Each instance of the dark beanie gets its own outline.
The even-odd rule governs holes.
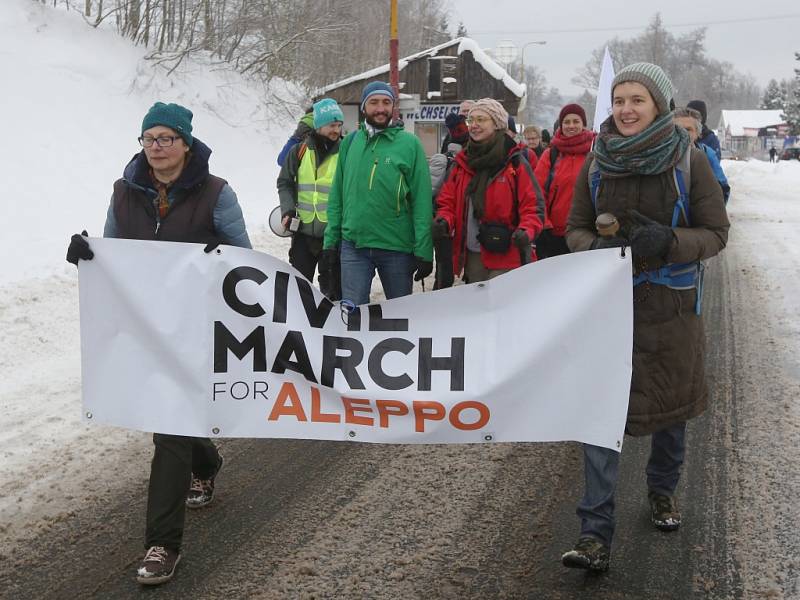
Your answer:
[[[574,114],[578,115],[581,119],[585,128],[587,125],[587,120],[586,116],[585,111],[580,105],[575,103],[571,103],[564,106],[561,110],[559,114],[558,121],[559,129],[562,122],[565,117],[570,114]]]
[[[546,129],[542,129],[541,136],[542,142],[545,144],[549,144],[551,140],[551,136],[550,132]]]
[[[701,122],[705,126],[707,118],[707,106],[705,102],[701,100],[693,100],[687,103],[687,107],[698,111],[701,115]]]
[[[147,130],[156,126],[164,126],[173,129],[185,141],[186,145],[191,147],[193,142],[192,129],[192,123],[193,113],[188,109],[180,105],[173,103],[167,104],[160,102],[156,102],[148,111],[143,120],[141,130],[142,134]]]
[[[454,112],[447,115],[445,119],[445,124],[449,133],[451,141],[460,144],[464,144],[468,140],[469,132],[468,128],[465,122],[467,117]]]
[[[369,97],[375,95],[384,95],[390,97],[394,103],[396,99],[393,90],[389,84],[381,81],[374,81],[369,83],[363,88],[360,107],[363,112],[366,101]]]

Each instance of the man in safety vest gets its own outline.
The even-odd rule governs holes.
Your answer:
[[[328,220],[327,211],[329,191],[336,171],[343,120],[343,112],[335,100],[326,97],[313,105],[314,128],[301,143],[297,144],[289,151],[277,181],[283,225],[285,229],[294,231],[289,252],[289,262],[309,280],[313,281],[314,273],[317,268],[322,247],[324,233]],[[320,289],[333,299],[338,299],[338,282],[330,270],[320,270],[318,280]]]

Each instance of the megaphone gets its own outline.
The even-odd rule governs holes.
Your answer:
[[[280,237],[290,237],[293,232],[285,228],[282,223],[281,207],[278,204],[271,212],[269,216],[268,223],[271,230],[274,234]]]

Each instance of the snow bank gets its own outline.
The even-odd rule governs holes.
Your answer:
[[[29,0],[3,0],[0,6],[0,79],[3,83],[4,129],[7,141],[0,145],[0,163],[5,174],[4,195],[0,203],[0,221],[5,225],[3,242],[14,249],[14,260],[4,262],[0,276],[0,284],[35,276],[70,272],[63,258],[70,234],[85,228],[92,234],[100,236],[114,180],[119,177],[126,162],[140,149],[136,140],[144,113],[156,100],[182,102],[194,112],[194,133],[212,148],[211,171],[227,179],[238,193],[250,230],[264,227],[269,209],[277,204],[275,156],[294,125],[291,121],[276,123],[271,130],[259,102],[265,92],[242,80],[238,74],[194,62],[187,63],[169,79],[165,70],[143,59],[145,51],[107,29],[90,29],[75,11],[63,12]]]

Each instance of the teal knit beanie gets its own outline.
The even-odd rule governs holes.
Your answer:
[[[192,129],[192,123],[193,113],[188,109],[180,105],[173,103],[167,104],[160,102],[156,102],[148,111],[143,120],[141,130],[142,134],[147,130],[158,125],[169,127],[179,134],[185,142],[190,148],[193,142]]]
[[[315,129],[319,129],[324,126],[333,122],[344,122],[344,117],[343,112],[335,100],[329,98],[325,98],[320,100],[313,105],[313,121]]]
[[[658,109],[659,115],[670,113],[670,101],[673,97],[673,87],[669,78],[659,66],[649,63],[642,62],[632,64],[625,67],[618,72],[612,82],[612,105],[613,103],[613,90],[618,84],[626,82],[636,82],[642,84],[650,93]]]

